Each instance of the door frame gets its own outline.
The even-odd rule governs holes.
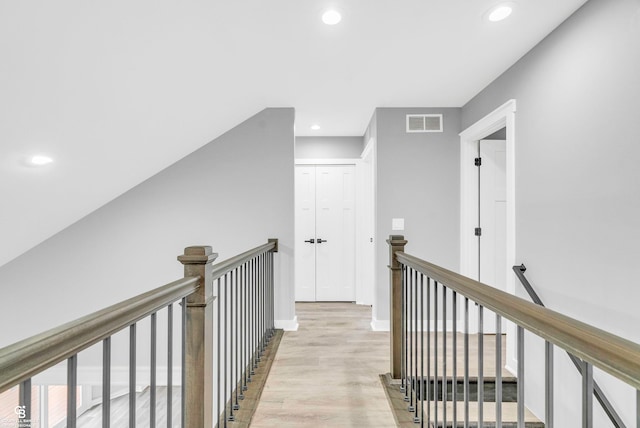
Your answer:
[[[478,254],[477,239],[472,232],[477,226],[478,193],[477,180],[477,168],[474,164],[474,160],[477,156],[477,142],[506,126],[506,193],[507,199],[506,228],[507,264],[509,268],[515,264],[515,138],[515,122],[516,102],[513,98],[459,134],[461,141],[460,163],[461,181],[460,222],[460,273],[473,279],[477,279],[478,263]],[[506,290],[513,294],[515,290],[515,284],[513,275],[507,275]]]
[[[363,164],[362,159],[356,158],[337,158],[333,159],[319,158],[313,158],[309,159],[295,159],[294,165],[355,165],[356,188],[355,209],[356,218],[362,211],[363,200],[360,185],[362,177],[362,172]],[[355,269],[355,292],[356,304],[369,304],[369,296],[373,296],[373,285],[370,286],[370,290],[365,288],[361,282],[363,265],[358,261],[360,247],[357,243],[361,233],[361,228],[356,221]]]
[[[478,263],[478,252],[477,239],[472,232],[477,225],[478,194],[477,179],[477,168],[474,164],[474,160],[477,156],[477,142],[506,126],[506,193],[507,199],[506,210],[506,256],[509,269],[515,262],[515,125],[516,100],[511,99],[460,133],[461,144],[460,161],[461,184],[460,217],[460,273],[471,278],[477,279]],[[514,294],[515,284],[513,275],[507,274],[506,291]]]
[[[357,205],[360,209],[360,218],[366,220],[359,223],[356,234],[356,250],[361,252],[356,267],[359,277],[357,281],[357,303],[371,306],[375,309],[377,304],[375,288],[376,280],[376,262],[375,258],[377,245],[376,230],[376,181],[377,167],[375,139],[370,138],[362,151],[360,159],[360,167],[356,167],[360,185],[360,193],[356,198]],[[367,165],[364,159],[371,155],[370,175],[366,171]],[[368,285],[365,280],[367,277],[366,272],[368,272],[371,280]],[[371,196],[370,210],[364,209],[369,205],[367,199]],[[366,241],[370,237],[373,241],[370,247]],[[374,313],[372,309],[372,324],[374,321]],[[372,182],[366,184],[368,176]],[[371,194],[367,195],[367,189],[371,190]],[[371,230],[366,229],[371,224]]]
[[[516,264],[516,225],[515,162],[516,140],[515,125],[516,99],[511,99],[460,133],[461,148],[460,155],[460,178],[461,182],[460,203],[460,274],[476,279],[478,270],[478,250],[477,239],[472,232],[477,225],[478,193],[477,168],[474,164],[474,160],[477,156],[477,142],[506,126],[506,270],[506,291],[511,294],[515,294],[515,276],[511,271],[511,267]],[[517,374],[517,360],[515,356],[515,327],[508,322],[506,331],[507,337],[507,357],[506,366],[509,371]],[[475,304],[470,310],[470,320],[473,320],[470,331],[477,332],[477,316],[475,316]]]

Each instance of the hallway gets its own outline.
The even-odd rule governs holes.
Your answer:
[[[378,375],[389,371],[389,333],[370,331],[371,307],[347,303],[296,303],[299,326],[298,331],[285,333],[279,348],[251,425],[256,428],[267,427],[395,427],[395,422]]]

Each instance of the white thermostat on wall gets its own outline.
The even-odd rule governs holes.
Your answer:
[[[403,231],[404,229],[404,218],[393,218],[392,221],[392,230],[397,231]]]

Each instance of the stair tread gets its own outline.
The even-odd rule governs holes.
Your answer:
[[[503,424],[517,423],[517,403],[512,403],[502,402],[502,420]],[[453,402],[449,401],[445,403],[437,402],[438,412],[438,422],[437,426],[442,426],[443,416],[443,407],[446,404],[448,426],[452,426],[453,408]],[[495,423],[496,419],[496,403],[483,403],[483,421],[486,423]],[[543,428],[544,424],[533,414],[529,410],[525,408],[525,422],[527,426],[532,428],[537,427]],[[479,404],[476,402],[469,402],[469,421],[473,422],[478,420],[478,409]],[[463,426],[464,410],[464,402],[456,402],[457,414],[457,426]],[[433,425],[435,419],[435,409],[436,405],[432,401],[431,406],[430,420]],[[425,414],[427,410],[425,406]]]
[[[486,378],[495,376],[496,370],[495,364],[496,358],[496,336],[493,334],[485,334],[483,337],[483,371]],[[445,357],[447,362],[446,371],[449,378],[453,377],[453,332],[446,333],[447,341],[446,351],[444,351],[443,344],[443,334],[438,334],[438,345],[437,360],[440,374],[441,376]],[[421,348],[424,352],[426,369],[427,357],[430,362],[432,372],[436,363],[434,333],[431,331],[430,343],[429,347],[416,344],[415,347],[408,348],[407,365],[411,364],[411,358],[419,353]],[[467,356],[468,367],[470,375],[477,375],[480,362],[478,359],[478,351],[479,347],[477,334],[469,334],[469,346]],[[465,335],[462,333],[456,333],[457,343],[456,351],[457,361],[457,375],[461,377],[465,359],[464,339]],[[507,345],[506,342],[506,335],[502,334],[502,358],[503,366],[501,371],[504,378],[513,378],[514,374],[509,371],[506,366],[507,359],[506,354]]]
[[[391,379],[391,374],[380,375],[381,381],[393,412],[398,427],[412,427],[416,426],[413,421],[414,413],[408,411],[409,402],[404,401],[404,393],[400,389],[401,381],[398,379]],[[515,428],[517,425],[517,403],[513,402],[502,402],[502,419],[504,428]],[[435,412],[433,410],[436,404],[431,402],[431,419],[430,428],[442,427],[442,409],[446,404],[448,422],[446,427],[452,427],[451,421],[452,417],[453,401],[444,402],[438,401],[438,424],[434,423]],[[485,402],[483,405],[483,418],[485,428],[490,428],[495,427],[495,416],[496,402]],[[544,424],[525,408],[525,424],[526,428],[544,428]],[[477,401],[469,401],[469,428],[477,427],[478,404]],[[457,417],[457,421],[456,428],[464,426],[463,420],[464,416],[464,403],[460,401],[456,401]]]
[[[513,383],[517,382],[517,378],[510,374],[507,376],[502,376],[502,383]],[[464,376],[458,376],[453,379],[451,375],[447,375],[446,378],[447,381],[450,382],[454,379],[459,383],[464,383]],[[485,383],[490,382],[492,383],[495,382],[496,378],[495,376],[489,376],[483,375],[483,379]],[[469,374],[469,382],[477,382],[478,378],[477,374]],[[442,380],[442,376],[440,373],[438,376],[438,381],[441,382]],[[431,376],[431,380],[433,380],[433,376]],[[427,378],[426,374],[424,377]],[[413,378],[413,376],[410,377]],[[420,376],[417,377],[420,378]]]

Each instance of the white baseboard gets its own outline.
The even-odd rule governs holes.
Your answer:
[[[372,318],[371,325],[370,323],[372,331],[386,331],[386,332],[390,331],[390,321],[388,320],[377,320],[376,318]]]
[[[274,325],[276,329],[281,329],[285,331],[297,331],[299,326],[299,325],[297,321],[297,316],[294,316],[294,318],[290,320],[276,320],[274,321]]]
[[[517,370],[518,364],[516,360],[508,357],[508,361],[509,360],[505,366],[505,369],[509,372],[515,377],[517,377]]]

